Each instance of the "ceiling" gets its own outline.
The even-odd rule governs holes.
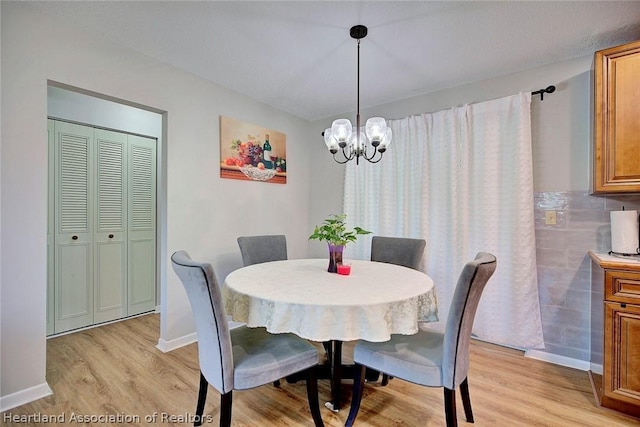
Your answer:
[[[317,120],[356,110],[356,41],[349,36],[350,27],[357,24],[367,25],[370,34],[361,41],[361,109],[565,60],[590,55],[600,49],[640,39],[640,1],[498,1],[274,1],[46,1],[24,3],[66,23],[97,33],[119,44],[308,120]]]

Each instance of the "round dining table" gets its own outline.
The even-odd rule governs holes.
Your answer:
[[[329,349],[332,387],[332,401],[327,404],[330,409],[338,410],[340,406],[340,383],[342,375],[341,345],[343,341],[364,340],[376,342],[388,341],[393,333],[409,335],[418,333],[419,323],[437,321],[437,306],[433,281],[429,276],[422,272],[393,264],[360,260],[350,260],[350,275],[331,273],[327,271],[328,259],[293,259],[251,265],[235,270],[227,276],[222,287],[225,309],[235,322],[244,322],[249,327],[265,327],[269,333],[293,333],[303,338],[324,343],[332,343]]]

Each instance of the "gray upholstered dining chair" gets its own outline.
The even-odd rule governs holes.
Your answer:
[[[494,255],[480,251],[474,259],[465,265],[458,280],[454,293],[444,333],[422,330],[413,336],[395,335],[387,342],[373,342],[359,341],[354,348],[354,361],[356,365],[351,408],[345,426],[352,426],[358,413],[362,397],[364,384],[364,372],[367,367],[419,385],[431,387],[443,387],[446,422],[447,427],[457,426],[455,391],[459,386],[467,422],[474,422],[468,388],[469,349],[472,327],[477,307],[486,284],[495,271],[497,262]]]
[[[288,260],[286,241],[286,235],[256,235],[254,236],[242,236],[237,238],[243,261],[245,267],[251,265],[266,262]],[[328,342],[324,342],[323,346],[327,354],[330,354],[330,346]],[[276,380],[273,385],[277,387],[280,385],[280,380]]]
[[[371,246],[371,261],[384,262],[403,266],[417,270],[419,270],[421,261],[423,256],[426,243],[424,239],[393,237],[373,236]]]
[[[261,235],[257,236],[243,236],[236,238],[240,249],[244,266],[273,261],[287,260],[287,252],[286,239],[285,235]]]
[[[286,241],[286,235],[256,235],[254,236],[242,236],[237,238],[244,266],[274,261],[288,260]],[[278,387],[280,384],[280,379],[274,381],[274,386]],[[324,344],[326,349],[327,344]]]
[[[390,263],[418,270],[423,256],[426,245],[426,241],[422,239],[395,237],[373,236],[371,246],[371,261]],[[390,376],[383,372],[381,385],[386,386]]]
[[[249,328],[243,325],[230,331],[222,299],[222,294],[210,264],[193,261],[185,251],[177,251],[171,257],[173,269],[182,282],[189,298],[197,329],[200,372],[200,384],[194,426],[202,425],[204,407],[209,383],[221,393],[220,426],[231,426],[232,390],[242,390],[254,388],[295,373],[306,371],[307,375],[306,385],[310,410],[316,426],[323,426],[318,399],[317,378],[314,370],[319,360],[317,349],[307,341],[292,334],[270,334],[263,328]]]

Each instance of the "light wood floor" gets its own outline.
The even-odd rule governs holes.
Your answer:
[[[194,413],[199,376],[196,343],[165,354],[155,348],[159,334],[159,315],[154,314],[50,339],[47,344],[47,381],[53,391],[53,395],[0,414],[0,424],[21,426],[37,424],[7,422],[6,414],[16,417],[43,414],[65,417],[65,425],[76,424],[80,417],[113,415],[121,417],[120,422],[105,423],[103,418],[84,425],[124,425],[127,417],[136,422],[128,425],[147,424],[144,419],[158,413],[155,425],[190,425],[182,421]],[[595,426],[639,426],[639,421],[614,414],[596,406],[587,373],[522,357],[521,352],[475,341],[471,348],[469,384],[476,426]],[[441,390],[421,387],[394,378],[385,388],[376,383],[367,385],[356,426],[445,426]],[[234,391],[233,426],[312,426],[304,383],[289,384],[284,381],[279,389],[269,385],[247,391]],[[348,413],[348,400],[338,414],[321,407],[325,426],[343,426]],[[218,425],[219,394],[210,386],[205,413],[213,419],[211,425]],[[329,400],[330,390],[327,380],[319,380],[320,402]],[[461,427],[467,426],[461,404],[458,400],[458,418]],[[343,394],[350,397],[351,381],[344,380]],[[353,346],[345,345],[345,359],[349,358]]]

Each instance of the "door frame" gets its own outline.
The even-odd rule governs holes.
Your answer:
[[[167,119],[167,112],[156,108],[67,85],[58,82],[47,80],[47,119],[59,120],[156,139],[157,143],[156,154],[156,312],[161,314],[161,331],[164,323],[162,307],[167,305],[162,299],[167,285],[167,178],[166,149]],[[48,242],[53,243],[53,239],[48,236]],[[158,340],[162,332],[158,331]]]

